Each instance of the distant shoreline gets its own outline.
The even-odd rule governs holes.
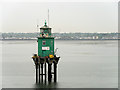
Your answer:
[[[55,37],[55,40],[119,40],[120,38],[120,33],[53,33],[52,36]],[[37,40],[37,37],[39,37],[39,33],[2,33],[0,39],[1,40],[5,41],[6,40]]]
[[[69,40],[83,40],[81,41],[86,40],[91,40],[95,41],[99,40],[103,41],[101,40],[120,40],[120,39],[54,39],[57,40],[66,40],[64,41]],[[38,39],[0,39],[0,41],[12,41],[16,40],[19,41],[23,41],[27,40],[34,41]]]

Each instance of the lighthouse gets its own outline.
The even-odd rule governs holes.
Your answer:
[[[35,69],[36,73],[36,83],[44,83],[45,81],[45,84],[48,80],[48,82],[52,82],[52,78],[54,78],[54,82],[58,81],[57,80],[57,65],[60,58],[61,57],[57,57],[54,51],[54,38],[51,33],[51,29],[53,29],[48,26],[46,21],[45,20],[44,27],[43,25],[40,29],[40,34],[38,38],[37,36],[38,48],[38,52],[36,55],[35,53],[33,57],[32,57],[35,64],[36,70]]]
[[[40,28],[40,37],[38,37],[38,56],[45,57],[47,56],[52,57],[54,56],[54,37],[51,36],[51,28],[48,27],[50,26],[47,26],[46,20],[44,26]]]

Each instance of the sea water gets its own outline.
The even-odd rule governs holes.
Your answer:
[[[10,40],[6,41],[2,41],[2,88],[43,88],[41,87],[50,88],[117,88],[118,86],[118,41],[116,40],[65,40],[55,40],[55,48],[59,48],[56,54],[61,57],[58,64],[57,83],[45,84],[47,85],[41,84],[36,84],[35,81],[35,68],[34,63],[32,59],[33,54],[38,52],[37,51],[37,41],[35,40]]]

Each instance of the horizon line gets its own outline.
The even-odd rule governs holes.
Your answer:
[[[54,33],[120,33],[120,32],[51,32]],[[38,32],[0,32],[1,33],[40,33]]]

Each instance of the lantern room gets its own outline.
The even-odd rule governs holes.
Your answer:
[[[47,26],[46,20],[44,26],[40,28],[40,37],[51,37],[51,28],[48,27],[50,26]]]

